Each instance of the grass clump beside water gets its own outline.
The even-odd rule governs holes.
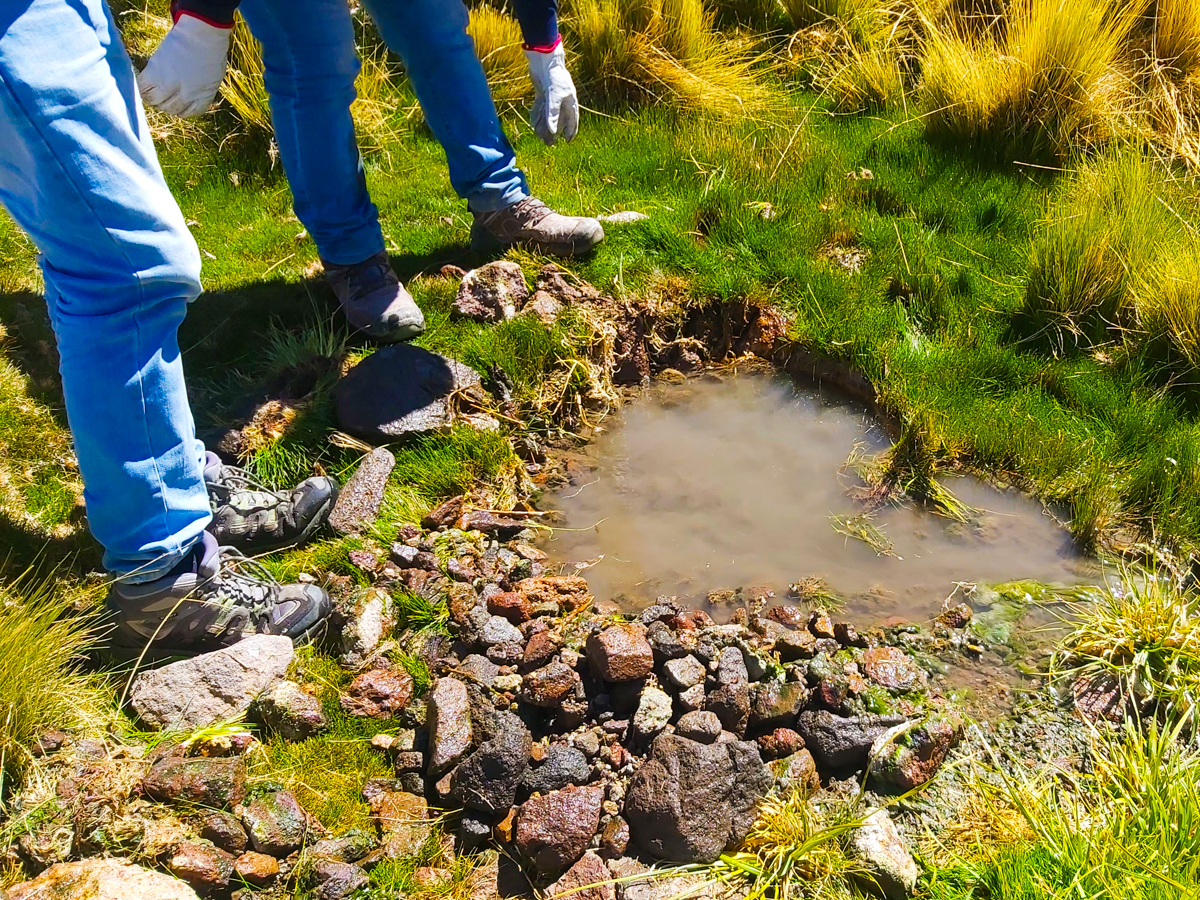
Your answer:
[[[975,784],[976,801],[964,805],[979,815],[949,830],[953,844],[936,835],[926,861],[932,864],[926,891],[931,900],[1075,900],[1079,898],[1119,898],[1133,900],[1179,900],[1200,892],[1200,753],[1181,739],[1179,727],[1150,722],[1121,731],[1108,729],[1093,731],[1089,774],[1066,774],[1060,769],[1043,769],[1030,776],[1022,763],[999,769]]]

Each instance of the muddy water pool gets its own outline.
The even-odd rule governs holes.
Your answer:
[[[1078,554],[1068,533],[1038,501],[1018,491],[1003,490],[972,477],[952,477],[944,482],[959,499],[982,512],[970,525],[962,525],[908,503],[883,507],[870,520],[892,547],[889,556],[835,529],[836,524],[864,512],[851,490],[862,482],[845,464],[852,453],[870,455],[887,449],[890,439],[865,409],[812,388],[798,387],[785,378],[761,374],[742,374],[658,385],[608,421],[587,450],[587,462],[566,487],[542,499],[542,508],[556,510],[555,532],[545,547],[566,572],[582,568],[598,598],[615,600],[624,611],[636,611],[664,593],[698,603],[710,593],[743,586],[766,586],[782,599],[792,584],[816,577],[845,600],[845,615],[862,623],[877,623],[893,615],[917,622],[935,615],[958,583],[989,583],[1027,579],[1060,584],[1098,583],[1099,567]]]

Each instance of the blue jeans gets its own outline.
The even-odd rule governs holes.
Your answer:
[[[200,537],[211,516],[176,334],[188,304],[199,292],[199,252],[161,175],[129,60],[103,0],[0,0],[0,202],[39,247],[51,322],[57,338],[66,409],[83,478],[90,530],[105,548],[104,566],[130,580],[147,581],[171,569]]]
[[[368,193],[350,111],[360,65],[355,51],[353,23],[345,0],[244,0],[239,10],[263,47],[264,76],[280,155],[293,192],[295,212],[315,242],[322,258],[334,264],[355,264],[385,249],[376,211]],[[446,153],[452,186],[472,210],[484,212],[503,208],[528,196],[528,188],[496,113],[487,81],[466,29],[469,16],[461,0],[365,0],[365,4],[386,44],[401,57],[432,132]]]

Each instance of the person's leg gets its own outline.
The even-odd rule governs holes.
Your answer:
[[[452,186],[474,212],[489,212],[507,208],[529,196],[529,190],[495,110],[487,80],[467,31],[468,13],[461,0],[366,0],[365,5],[388,46],[401,57],[431,130],[446,154]]]
[[[187,305],[199,293],[199,252],[162,177],[138,97],[134,75],[118,33],[101,0],[28,0],[0,15],[0,201],[41,250],[47,298],[59,347],[65,401],[84,484],[89,526],[105,550],[105,567],[130,581],[149,581],[172,569],[198,541],[211,517],[176,334]]]
[[[368,193],[350,109],[356,95],[354,84],[361,65],[355,51],[353,24],[345,0],[244,0],[239,9],[263,50],[264,76],[280,157],[293,193],[295,213],[308,231],[324,261],[338,265],[354,265],[385,250],[376,209]]]

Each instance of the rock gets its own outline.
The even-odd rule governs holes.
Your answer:
[[[722,725],[720,719],[712,711],[701,711],[697,710],[683,714],[676,725],[675,734],[704,744],[713,743],[722,732]]]
[[[628,848],[629,840],[629,825],[621,815],[614,815],[602,829],[599,849],[602,856],[612,859],[622,857]]]
[[[552,744],[547,750],[544,758],[541,763],[527,772],[524,777],[521,788],[527,794],[540,793],[544,794],[564,788],[570,785],[585,785],[591,778],[591,768],[584,753],[579,749],[561,744]]]
[[[451,395],[459,392],[478,393],[481,383],[479,375],[468,367],[446,357],[431,353],[408,343],[397,343],[380,348],[354,367],[336,385],[334,393],[338,423],[344,431],[368,441],[390,443],[403,436],[446,430],[452,423]]]
[[[848,852],[866,866],[871,877],[861,879],[863,887],[875,893],[880,893],[889,900],[906,900],[914,891],[919,873],[919,869],[909,849],[885,809],[878,809],[864,819],[863,824],[852,832]]]
[[[391,859],[403,859],[418,853],[427,840],[432,830],[432,824],[428,819],[428,805],[423,797],[403,791],[384,791],[372,796],[369,801],[372,815],[382,837],[382,856]]]
[[[586,645],[588,660],[593,672],[599,677],[609,682],[624,682],[644,678],[653,671],[654,659],[652,650],[646,639],[646,627],[639,622],[612,625],[589,637]]]
[[[407,707],[413,696],[414,686],[411,676],[403,669],[392,670],[376,669],[359,675],[353,680],[339,700],[343,710],[350,715],[380,719],[389,719]]]
[[[530,636],[523,651],[522,666],[527,671],[544,666],[551,660],[559,648],[555,639],[547,632],[539,632]]]
[[[650,756],[634,773],[627,790],[624,810],[634,845],[655,858],[682,863],[715,861],[724,851],[735,849],[744,839],[773,780],[753,744],[741,741],[704,744],[676,735],[664,734],[655,739]]]
[[[477,654],[471,654],[462,661],[457,668],[457,674],[464,675],[485,688],[490,688],[500,673],[499,667],[484,656]]]
[[[754,685],[751,691],[751,703],[749,726],[754,730],[771,729],[794,726],[796,717],[808,702],[809,692],[805,684],[798,682],[786,682],[777,680],[761,681]]]
[[[548,887],[543,895],[548,900],[616,900],[616,889],[607,867],[601,858],[589,850],[556,882]]]
[[[341,489],[328,519],[330,527],[336,532],[343,535],[359,533],[370,527],[378,515],[388,478],[395,465],[395,456],[388,450],[380,446],[364,456],[353,474]]]
[[[783,662],[788,662],[812,657],[816,653],[817,639],[806,630],[796,630],[784,634],[776,638],[774,648]]]
[[[346,622],[341,631],[339,660],[345,668],[357,669],[364,665],[375,653],[386,634],[391,630],[395,623],[392,597],[383,590],[371,589],[356,596],[353,604],[346,614]]]
[[[672,715],[672,698],[657,687],[649,686],[643,691],[639,705],[632,721],[634,732],[645,739],[658,735],[669,723]]]
[[[282,790],[261,795],[242,808],[241,813],[243,823],[249,835],[251,845],[255,851],[283,858],[302,845],[306,834],[307,822],[305,815],[294,795],[290,791]]]
[[[790,756],[771,763],[770,768],[775,777],[778,786],[782,791],[800,790],[808,796],[820,789],[820,780],[815,760],[807,749],[800,749]]]
[[[944,611],[936,617],[935,621],[951,629],[958,629],[965,628],[970,622],[973,616],[973,610],[971,606],[964,602]]]
[[[515,585],[515,590],[527,597],[534,608],[553,606],[558,613],[564,614],[576,611],[591,603],[592,599],[586,580],[579,576],[547,576],[523,579]]]
[[[487,813],[501,813],[508,810],[514,803],[517,790],[528,770],[532,740],[528,730],[524,726],[503,731],[481,745],[461,762],[453,774],[451,798],[465,807]]]
[[[778,728],[770,733],[760,736],[757,740],[762,756],[766,759],[772,760],[789,757],[805,747],[803,739],[795,730],[784,728]]]
[[[537,291],[521,312],[525,314],[535,316],[548,327],[553,325],[563,310],[563,304],[557,299],[545,291]]]
[[[529,290],[519,265],[511,261],[499,260],[470,271],[464,276],[452,307],[453,312],[457,315],[481,322],[493,322],[511,319],[529,297]]]
[[[360,829],[352,829],[339,837],[320,840],[309,847],[307,853],[314,857],[321,857],[346,862],[356,862],[364,857],[378,846],[378,841],[374,835]]]
[[[859,634],[856,629],[852,624],[845,622],[839,622],[834,624],[834,632],[835,638],[843,647],[858,646],[865,646],[866,642]]]
[[[523,654],[523,636],[518,628],[507,619],[497,615],[491,615],[479,630],[479,641],[486,646],[492,646],[513,643],[522,645],[522,656]]]
[[[904,692],[924,687],[927,681],[925,674],[903,650],[895,647],[877,647],[864,651],[862,665],[864,673],[873,681],[889,690]]]
[[[705,705],[706,695],[705,689],[703,684],[698,684],[679,693],[678,699],[680,707],[686,711],[694,711],[702,709]]]
[[[320,700],[305,691],[295,682],[283,681],[255,701],[251,711],[255,719],[269,731],[275,732],[288,741],[298,742],[324,731],[329,727]]]
[[[441,678],[435,683],[428,696],[428,711],[427,718],[430,738],[429,767],[431,775],[439,776],[454,766],[465,756],[473,741],[473,733],[467,689],[463,683],[452,678]]]
[[[684,658],[688,652],[682,641],[675,631],[665,622],[661,620],[654,620],[647,624],[647,640],[652,649],[656,662],[662,662]]]
[[[480,849],[486,845],[492,835],[492,826],[482,818],[465,811],[458,823],[456,849],[460,854]]]
[[[630,210],[626,210],[598,216],[597,220],[605,224],[626,225],[650,219],[645,213]]]
[[[150,727],[167,730],[191,731],[239,718],[246,714],[252,701],[284,679],[294,657],[292,642],[287,636],[254,635],[228,648],[204,654],[141,673],[135,677],[130,693],[130,702],[138,717]]]
[[[206,892],[226,888],[234,871],[233,856],[209,844],[194,842],[183,842],[167,864],[168,870],[177,877],[187,882],[202,892]]]
[[[684,690],[704,681],[707,673],[703,664],[693,656],[689,655],[681,658],[668,660],[663,665],[663,671],[666,678],[679,689]]]
[[[747,670],[742,653],[737,647],[727,647],[721,652],[717,669],[718,687],[708,693],[704,707],[717,715],[726,730],[739,735],[744,734],[750,715],[750,688]]]
[[[278,862],[274,857],[251,851],[243,854],[236,859],[233,865],[234,873],[243,881],[255,887],[267,887],[275,881],[281,870]]]
[[[154,763],[143,779],[142,788],[147,797],[165,803],[189,803],[216,809],[237,804],[245,798],[247,772],[245,760],[240,757],[217,758],[165,756]]]
[[[102,858],[90,858],[81,861],[60,863],[53,865],[33,880],[18,884],[7,889],[7,900],[198,900],[197,895],[191,887],[176,878],[116,859]]]
[[[312,867],[309,878],[315,889],[315,894],[318,900],[343,900],[369,883],[369,879],[366,872],[360,867],[354,864],[328,859],[318,859]]]
[[[526,528],[529,524],[526,519],[505,515],[489,510],[470,510],[463,515],[460,521],[460,526],[463,531],[476,531],[503,540],[508,540],[514,537]]]
[[[961,723],[956,718],[943,715],[933,715],[924,720],[897,726],[877,738],[870,751],[870,775],[876,782],[904,793],[930,781],[945,761],[948,752],[960,741]]]
[[[674,871],[667,877],[654,873],[644,864],[631,858],[625,857],[610,861],[608,867],[617,889],[618,900],[715,900],[729,896],[727,889],[721,882],[708,880],[697,874],[681,875]]]
[[[460,495],[445,501],[428,513],[422,520],[422,527],[432,530],[442,529],[452,526],[462,514],[465,503],[465,497]]]
[[[494,615],[503,617],[514,624],[520,624],[530,619],[532,606],[527,596],[519,592],[502,592],[491,595],[487,600],[488,611]]]
[[[846,717],[838,716],[826,710],[806,710],[797,717],[796,729],[821,768],[842,772],[859,769],[866,764],[871,746],[876,739],[890,728],[905,721],[902,716],[876,716]]]
[[[206,811],[196,827],[200,837],[235,856],[245,852],[248,840],[247,836],[238,818],[230,813],[218,810]]]
[[[809,618],[808,625],[808,629],[816,638],[835,639],[835,632],[834,625],[831,618],[824,609],[817,609],[812,612]]]
[[[770,608],[767,612],[767,617],[771,620],[793,628],[806,628],[810,614],[800,607],[789,605],[781,605]]]
[[[515,843],[519,850],[530,862],[539,876],[550,878],[559,877],[581,856],[599,827],[604,795],[604,788],[597,786],[573,786],[530,799],[519,808],[516,820]]]
[[[554,662],[526,674],[522,680],[520,698],[526,702],[538,707],[556,707],[571,693],[575,686],[577,679],[576,672],[561,662]]]

